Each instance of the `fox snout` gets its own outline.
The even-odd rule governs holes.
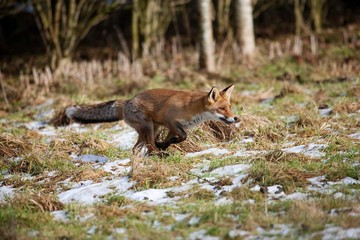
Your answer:
[[[232,117],[229,117],[225,118],[226,122],[231,123],[235,123],[239,122],[239,118],[236,116]]]
[[[239,122],[239,118],[236,116],[228,117],[222,114],[218,113],[216,113],[217,116],[219,120],[223,121],[224,122],[229,124],[231,123],[235,123]]]

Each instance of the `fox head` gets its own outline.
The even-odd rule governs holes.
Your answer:
[[[234,115],[234,114],[231,110],[231,106],[230,102],[231,94],[234,88],[234,85],[231,85],[226,88],[221,91],[221,92],[215,87],[212,88],[208,94],[208,109],[213,115],[214,120],[222,121],[229,124],[239,122],[239,121],[238,117]]]

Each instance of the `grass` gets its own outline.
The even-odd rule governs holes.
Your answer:
[[[5,198],[0,204],[0,235],[5,239],[85,239],[123,238],[136,239],[164,239],[189,238],[192,233],[199,232],[224,239],[232,239],[230,231],[242,230],[247,237],[274,237],[278,239],[312,238],[331,225],[346,229],[359,227],[359,184],[337,184],[328,186],[329,193],[310,191],[308,177],[325,176],[325,181],[336,182],[348,176],[359,181],[359,140],[348,135],[359,132],[359,108],[360,86],[358,54],[347,46],[332,46],[329,50],[314,58],[308,56],[296,57],[288,55],[270,60],[263,57],[259,62],[247,66],[231,63],[221,68],[219,77],[195,71],[193,66],[185,65],[177,71],[169,70],[169,64],[161,64],[152,76],[144,75],[142,80],[135,80],[134,73],[126,72],[120,78],[111,73],[109,79],[94,78],[92,86],[76,81],[74,77],[79,65],[74,66],[70,77],[75,81],[70,85],[61,82],[56,75],[58,87],[49,96],[40,94],[42,86],[32,86],[32,92],[24,93],[27,98],[13,100],[11,109],[6,111],[0,125],[0,185],[19,189],[14,196]],[[236,89],[232,97],[233,109],[239,114],[240,127],[209,123],[190,131],[185,142],[169,147],[167,156],[161,158],[154,156],[144,158],[133,155],[130,149],[122,149],[111,143],[112,137],[123,129],[115,126],[119,123],[109,123],[81,128],[84,132],[74,131],[74,128],[58,128],[56,137],[43,135],[36,130],[29,130],[24,124],[38,119],[38,113],[51,109],[60,109],[66,105],[88,103],[119,98],[124,99],[129,98],[142,89],[163,87],[205,90],[215,83],[220,87],[236,82]],[[133,187],[125,192],[114,192],[101,196],[101,201],[93,205],[67,204],[61,203],[57,197],[60,192],[71,189],[64,181],[80,183],[86,179],[95,183],[123,177],[135,182]],[[131,173],[120,173],[114,176],[93,163],[85,163],[73,160],[70,155],[92,154],[107,157],[110,161],[131,158]],[[150,189],[167,189],[167,198],[175,200],[170,204],[157,205],[150,201],[139,202],[130,198],[132,192],[139,192]],[[249,170],[237,186],[232,185],[238,175],[221,177],[210,174],[211,170],[237,164],[250,164]],[[282,149],[293,146],[306,145],[311,143],[326,144],[322,157],[310,157],[301,153],[288,153]],[[309,196],[303,199],[270,199],[265,187],[281,184],[286,194],[301,192]],[[210,154],[189,158],[183,157],[186,153],[204,150],[211,147],[224,148],[230,151],[227,155],[215,156]],[[50,213],[55,210],[66,211],[67,222],[56,221]],[[41,109],[35,108],[50,97],[55,98],[54,104]],[[327,117],[320,115],[319,108],[328,107],[332,110]],[[239,150],[256,152],[247,156],[233,156]],[[200,169],[205,165],[205,169],[199,175],[190,173],[192,169]],[[289,231],[285,234],[279,233],[280,226],[286,226]],[[146,71],[154,71],[148,62],[144,64]],[[251,189],[256,185],[261,186],[260,192]],[[254,140],[249,142],[242,142],[245,138]],[[18,81],[12,77],[6,81]]]

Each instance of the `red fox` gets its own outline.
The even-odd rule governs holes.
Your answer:
[[[159,154],[172,144],[180,143],[186,139],[187,135],[186,130],[193,128],[201,123],[209,120],[222,121],[229,124],[238,122],[239,120],[231,110],[230,97],[235,85],[231,85],[221,91],[214,87],[208,92],[194,91],[186,91],[166,89],[153,89],[144,91],[137,94],[132,99],[112,101],[93,105],[68,106],[65,111],[67,117],[74,121],[82,123],[87,123],[110,122],[124,119],[126,123],[136,130],[139,136],[133,150],[135,152],[146,146],[148,150],[148,154],[152,153]],[[166,127],[169,131],[167,136],[163,142],[157,142],[160,126]]]

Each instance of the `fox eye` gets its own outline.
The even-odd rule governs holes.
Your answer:
[[[225,107],[221,107],[220,110],[225,111],[227,109]]]

